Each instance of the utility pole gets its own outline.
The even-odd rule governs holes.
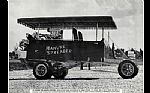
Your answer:
[[[102,27],[102,38],[104,41],[104,27]]]

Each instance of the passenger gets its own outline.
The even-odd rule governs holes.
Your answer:
[[[34,39],[39,40],[38,33],[36,32],[35,31],[32,35]]]
[[[29,41],[34,40],[36,40],[32,37],[33,36],[28,33],[26,33],[26,36]]]

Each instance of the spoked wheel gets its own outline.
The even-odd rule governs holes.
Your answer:
[[[64,79],[65,77],[68,73],[68,68],[64,66],[64,63],[55,63],[53,66],[53,74],[54,78],[59,79]]]
[[[121,77],[125,79],[129,79],[133,78],[137,75],[138,71],[138,67],[135,65],[136,64],[129,60],[124,60],[124,61],[120,63],[118,68],[118,72]]]
[[[33,75],[38,79],[46,79],[51,78],[52,72],[51,72],[47,63],[39,63],[35,65],[33,69]]]

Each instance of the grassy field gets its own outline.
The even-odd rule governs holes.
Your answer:
[[[29,67],[25,66],[27,65],[22,63],[18,60],[17,61],[15,60],[16,61],[15,63],[12,59],[9,63],[9,71],[18,70],[25,70]]]
[[[13,60],[9,60],[9,71],[16,70],[26,70],[30,68],[26,65],[28,64],[23,63],[19,60],[15,60],[17,59]],[[91,62],[90,66],[91,64],[91,67],[104,66],[118,65],[122,60],[118,59],[106,59],[105,62]],[[68,66],[68,67],[72,68],[75,67],[79,67],[80,66],[80,62],[71,61],[67,61],[69,62],[66,62]],[[141,65],[143,65],[143,61],[141,60],[133,60],[136,64]],[[88,66],[88,62],[85,62],[83,66],[86,67]]]

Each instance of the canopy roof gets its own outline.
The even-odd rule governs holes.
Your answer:
[[[96,29],[97,26],[98,28],[98,29],[103,27],[105,29],[117,29],[117,27],[112,17],[110,16],[73,16],[71,17],[46,17],[30,18],[23,18],[17,19],[17,21],[18,23],[26,26],[36,30],[37,29],[41,30],[49,28],[53,28],[68,29],[72,29],[74,27],[78,29]]]

